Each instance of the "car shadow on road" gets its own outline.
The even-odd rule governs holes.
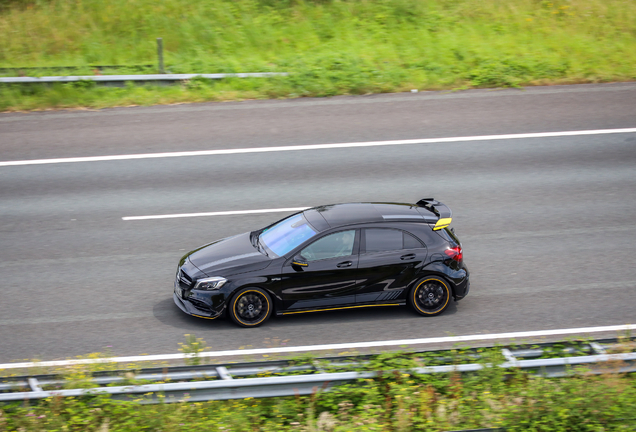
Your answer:
[[[385,321],[384,322],[425,319],[427,318],[416,313],[408,306],[397,306],[393,307],[368,307],[306,313],[275,317],[275,325],[280,327],[291,326],[309,326],[319,324],[332,324],[334,325],[355,323],[362,324],[369,322]],[[456,302],[451,302],[441,316],[447,316],[455,314],[457,310]]]
[[[386,322],[422,319],[428,319],[417,314],[409,306],[399,306],[395,307],[368,307],[295,314],[286,316],[275,316],[261,327],[274,326],[278,329],[283,329],[287,327],[293,327],[314,326],[318,324],[342,325],[355,323],[362,325],[371,321],[375,322],[382,321]],[[153,313],[156,319],[168,326],[192,331],[197,329],[208,330],[212,328],[216,330],[238,330],[239,328],[226,317],[210,320],[190,316],[182,312],[173,302],[172,297],[157,302],[153,308]],[[440,317],[454,315],[457,311],[457,303],[452,301]]]
[[[165,325],[186,330],[195,330],[199,329],[206,330],[213,326],[219,329],[226,329],[237,328],[232,323],[222,317],[217,319],[211,320],[190,316],[181,311],[174,303],[171,297],[160,301],[153,306],[153,313],[155,318]]]

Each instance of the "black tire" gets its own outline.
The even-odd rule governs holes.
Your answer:
[[[256,327],[264,323],[271,315],[273,307],[272,301],[267,292],[259,288],[243,288],[237,292],[235,296],[232,298],[228,312],[233,321],[238,325],[242,327]]]
[[[409,295],[409,303],[418,314],[425,316],[432,316],[440,314],[446,309],[450,302],[452,294],[448,283],[439,277],[428,277],[420,280],[415,284]]]

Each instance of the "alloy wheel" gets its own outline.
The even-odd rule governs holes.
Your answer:
[[[269,309],[267,301],[263,295],[255,291],[251,291],[242,295],[237,301],[235,308],[236,314],[239,319],[246,324],[255,324],[262,320],[268,313]]]
[[[448,287],[443,283],[436,279],[428,279],[418,285],[413,297],[414,305],[419,312],[426,315],[431,315],[439,313],[445,309],[449,302],[450,293]]]

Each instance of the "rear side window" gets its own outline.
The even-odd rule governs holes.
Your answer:
[[[422,248],[422,246],[421,242],[411,235],[406,233],[403,233],[404,245],[404,249],[409,249]]]
[[[442,228],[444,229],[434,231],[441,237],[445,240],[456,245],[460,245],[460,241],[459,240],[456,236],[451,230],[450,228]]]
[[[365,252],[376,252],[420,248],[422,247],[422,244],[412,236],[399,230],[391,229],[365,229]]]

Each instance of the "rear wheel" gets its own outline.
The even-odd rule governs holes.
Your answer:
[[[425,316],[433,316],[442,313],[446,308],[450,302],[451,295],[451,291],[448,283],[437,277],[431,277],[422,279],[416,283],[409,296],[409,302],[416,312]]]
[[[260,325],[266,321],[270,316],[272,311],[272,302],[270,297],[264,289],[256,288],[244,288],[235,295],[230,304],[229,313],[233,321],[240,326],[245,327],[255,327]]]

